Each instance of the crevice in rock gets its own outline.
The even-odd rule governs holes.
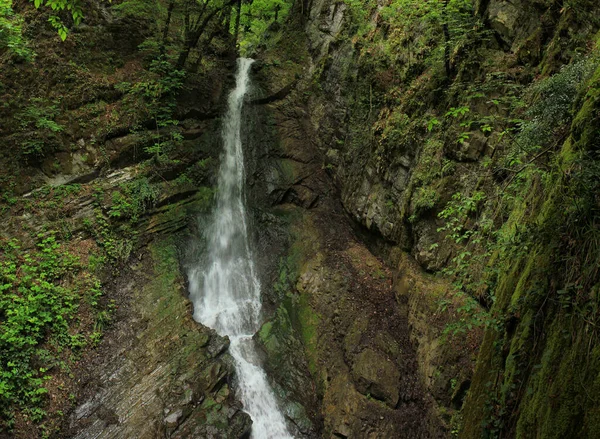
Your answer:
[[[249,102],[250,105],[263,105],[271,103],[277,101],[282,100],[288,96],[298,83],[300,79],[296,79],[291,83],[281,89],[277,92],[269,96],[264,98],[254,99]]]

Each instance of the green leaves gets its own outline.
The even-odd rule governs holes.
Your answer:
[[[427,131],[430,132],[434,129],[434,127],[440,124],[441,123],[437,118],[433,117],[434,118],[430,119],[427,125]]]
[[[492,126],[488,124],[485,124],[480,127],[480,128],[483,133],[491,133],[493,131],[493,127]]]
[[[462,132],[457,139],[457,141],[456,142],[460,144],[466,142],[470,137],[470,133],[468,132]]]
[[[66,27],[59,18],[55,16],[51,16],[48,20],[51,24],[56,30],[60,37],[62,41],[65,41],[67,34],[68,31]]]
[[[122,218],[128,218],[136,222],[142,214],[149,208],[153,206],[158,197],[159,191],[158,187],[150,182],[147,178],[143,177],[121,185],[121,191],[116,191],[112,193],[112,205],[109,214],[111,217]]]
[[[60,23],[60,25],[56,26],[57,33],[58,33],[62,41],[65,41],[67,36],[67,30],[65,26]]]
[[[84,16],[78,0],[33,0],[35,8],[38,9],[42,6],[46,6],[50,8],[54,11],[60,11],[67,10],[71,12],[73,23],[76,27],[81,22]],[[48,21],[57,32],[62,41],[66,40],[68,33],[68,29],[59,17],[55,16],[50,16]]]
[[[25,109],[16,115],[16,119],[19,121],[21,129],[23,133],[24,141],[21,147],[21,152],[27,157],[31,157],[38,158],[45,155],[47,151],[51,149],[52,145],[58,143],[57,134],[63,131],[64,127],[55,121],[59,113],[57,102],[51,103],[39,98],[33,98]]]
[[[475,37],[478,33],[474,31],[477,27],[472,0],[431,1],[411,0],[393,0],[381,9],[380,16],[390,30],[382,44],[386,46],[387,55],[392,59],[403,59],[411,63],[423,63],[429,65],[441,65],[444,54],[446,48],[450,57],[457,52],[457,48],[464,44],[467,39]],[[364,21],[370,21],[368,16]]]
[[[254,0],[250,2],[242,2],[242,8],[240,16],[240,49],[242,53],[250,53],[257,48],[259,44],[265,43],[265,36],[269,34],[269,29],[273,23],[277,22],[282,23],[288,14],[293,2],[289,0]]]
[[[80,272],[79,259],[66,252],[52,233],[48,235],[39,234],[36,249],[23,251],[17,241],[0,241],[0,314],[3,318],[0,327],[0,399],[2,420],[5,426],[10,426],[10,409],[18,406],[25,409],[35,421],[42,419],[45,413],[40,407],[48,392],[44,384],[53,366],[53,357],[47,349],[78,349],[87,341],[80,335],[71,333],[70,323],[77,314],[79,299],[86,290],[85,286],[79,291],[75,286],[75,276]],[[90,278],[94,288],[98,282]]]
[[[470,108],[465,106],[460,106],[462,107],[453,107],[447,112],[445,116],[448,117],[458,118],[461,117],[470,112]]]
[[[17,57],[29,62],[34,56],[33,51],[29,48],[27,43],[22,34],[22,28],[23,20],[21,16],[12,10],[12,0],[0,0],[0,49],[6,48],[11,53]]]

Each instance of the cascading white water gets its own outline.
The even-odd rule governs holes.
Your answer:
[[[219,174],[217,203],[211,224],[207,232],[208,244],[208,265],[193,267],[189,273],[189,289],[194,308],[194,319],[216,330],[220,335],[229,336],[231,342],[229,350],[235,362],[239,385],[237,390],[247,412],[253,420],[252,439],[276,439],[291,438],[284,419],[258,359],[252,337],[259,328],[261,312],[260,284],[255,273],[252,254],[249,244],[247,219],[244,196],[244,186],[245,178],[241,134],[242,124],[241,120],[243,101],[249,86],[249,72],[253,59],[239,58],[236,86],[229,96],[227,113],[222,130],[225,151],[222,160]]]

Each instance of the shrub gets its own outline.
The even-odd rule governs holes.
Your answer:
[[[50,151],[53,145],[57,143],[57,134],[63,131],[64,127],[55,121],[59,111],[57,103],[47,104],[43,99],[35,98],[31,100],[31,104],[16,116],[19,122],[21,130],[24,135],[24,139],[21,145],[21,153],[26,157],[40,158]]]
[[[131,219],[133,221],[137,221],[142,214],[156,202],[159,192],[159,188],[155,185],[151,184],[147,178],[143,177],[121,185],[121,190],[112,193],[112,205],[109,214],[112,217],[127,219]]]
[[[100,284],[94,277],[87,277],[83,285],[73,281],[80,268],[79,260],[64,249],[56,240],[54,234],[44,236],[39,234],[36,249],[23,250],[18,240],[0,241],[0,314],[2,321],[0,328],[0,409],[5,428],[10,426],[11,412],[16,407],[26,409],[33,420],[39,420],[45,414],[41,407],[47,393],[44,383],[49,377],[48,372],[56,363],[55,355],[65,348],[77,350],[87,343],[83,336],[73,332],[74,321],[82,295],[91,294],[96,298],[100,293]]]
[[[552,143],[554,136],[561,128],[565,128],[572,118],[572,106],[581,90],[582,85],[586,83],[597,65],[597,60],[587,58],[563,67],[559,73],[533,84],[528,91],[532,104],[525,113],[526,120],[521,123],[520,132],[508,155],[509,165],[522,162],[523,155],[528,154]]]

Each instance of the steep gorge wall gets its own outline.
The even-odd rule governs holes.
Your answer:
[[[302,117],[310,122],[311,142],[320,152],[317,159],[336,182],[344,208],[363,228],[386,241],[382,255],[399,272],[395,283],[399,297],[408,297],[409,317],[420,356],[422,377],[442,407],[462,404],[465,389],[471,387],[462,410],[461,437],[595,437],[597,405],[594,387],[599,370],[597,349],[598,215],[597,182],[598,127],[597,56],[598,5],[584,1],[567,5],[551,1],[520,2],[482,1],[474,5],[475,24],[467,39],[452,46],[449,56],[451,71],[445,71],[438,40],[436,51],[412,53],[424,28],[414,25],[411,33],[398,35],[382,13],[384,4],[362,6],[366,13],[359,17],[355,4],[323,1],[310,2],[297,12],[299,32],[268,55],[286,60],[285,45],[302,44],[307,50],[299,89],[305,106]],[[436,390],[436,376],[457,359],[444,352],[443,342],[452,332],[479,348],[481,330],[485,332],[472,382],[466,363],[440,379],[442,392]],[[399,249],[410,253],[426,272],[443,272],[455,285],[439,285],[414,269]],[[448,314],[446,336],[423,327]],[[451,299],[435,293],[439,288],[451,291]],[[366,22],[373,24],[367,31],[360,28]],[[434,349],[438,360],[428,358]]]

